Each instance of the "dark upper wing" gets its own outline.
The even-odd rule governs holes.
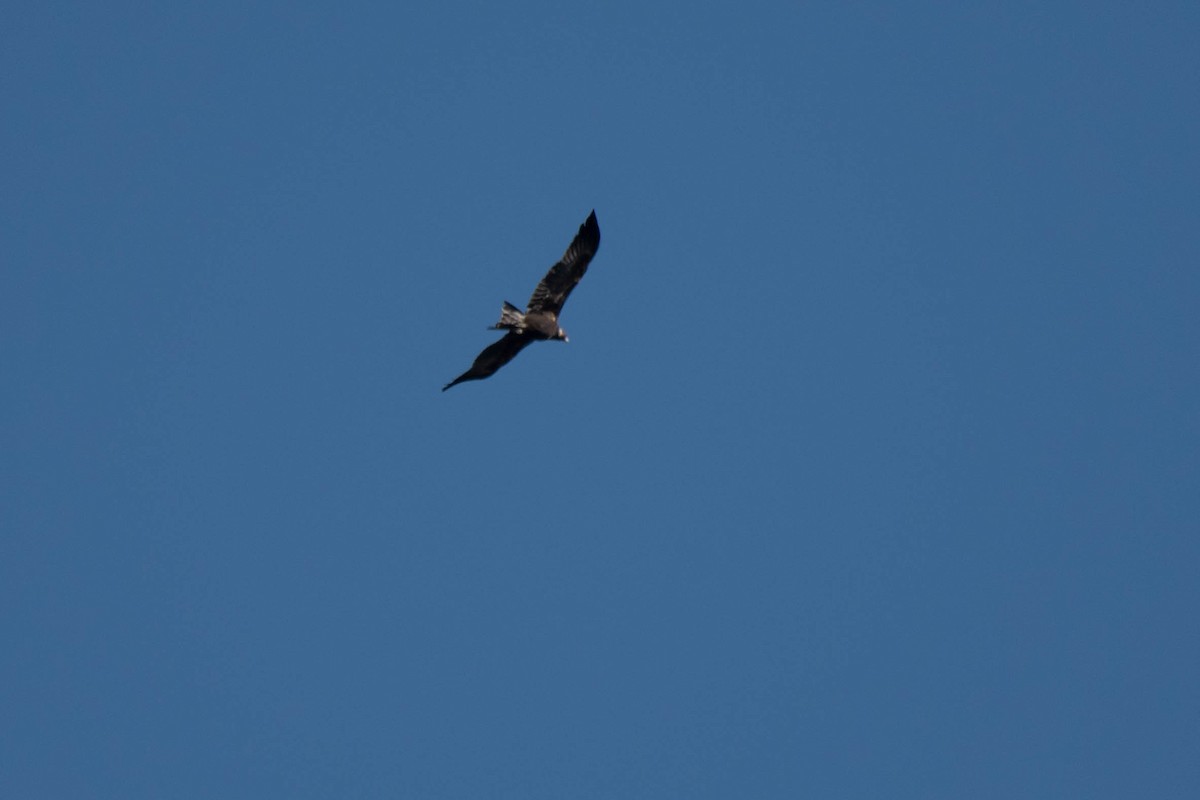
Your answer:
[[[551,268],[536,288],[529,302],[527,313],[551,312],[557,316],[570,293],[586,272],[588,265],[598,249],[600,241],[600,233],[595,213],[593,210],[564,254],[561,260]]]
[[[511,360],[526,346],[534,339],[530,336],[511,331],[506,335],[483,350],[475,360],[471,368],[443,387],[442,392],[461,382],[486,378],[490,376]]]

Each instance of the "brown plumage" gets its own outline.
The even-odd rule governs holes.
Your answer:
[[[487,378],[511,360],[527,345],[536,340],[555,340],[568,341],[567,334],[558,324],[558,316],[570,293],[582,278],[599,246],[600,234],[595,212],[591,212],[561,259],[547,273],[535,289],[524,313],[506,301],[503,306],[500,321],[491,327],[508,331],[506,335],[483,350],[475,360],[471,368],[443,387],[443,391],[461,382]]]

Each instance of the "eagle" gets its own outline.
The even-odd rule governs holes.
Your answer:
[[[562,257],[546,274],[535,289],[524,312],[506,300],[503,304],[500,320],[489,328],[508,331],[503,337],[483,350],[468,370],[443,387],[442,392],[461,382],[487,378],[514,358],[521,350],[534,341],[545,340],[569,341],[567,334],[558,324],[558,317],[570,293],[583,277],[599,246],[600,233],[594,209],[585,221]]]

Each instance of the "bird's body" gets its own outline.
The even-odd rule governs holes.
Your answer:
[[[560,261],[552,267],[536,288],[524,312],[507,301],[503,304],[500,320],[491,328],[506,330],[505,336],[482,351],[468,370],[443,387],[443,391],[461,382],[488,378],[534,340],[568,340],[566,332],[559,326],[558,316],[569,294],[582,278],[599,245],[600,234],[594,210],[585,221]]]
[[[532,334],[534,338],[543,339],[551,339],[560,338],[566,341],[566,333],[559,328],[556,314],[549,311],[529,312],[522,313],[518,308],[505,300],[502,310],[500,321],[491,327],[495,329],[502,329]]]

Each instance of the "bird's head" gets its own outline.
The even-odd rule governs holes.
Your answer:
[[[561,341],[565,342],[569,342],[569,339],[565,330],[561,328],[558,328],[554,338]]]

